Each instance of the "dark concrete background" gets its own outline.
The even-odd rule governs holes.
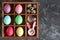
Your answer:
[[[1,40],[60,40],[60,0],[38,0],[38,1],[41,1],[39,2],[39,29],[38,30],[39,30],[39,38],[38,39],[32,39],[32,38],[3,38],[4,39],[0,38]],[[17,1],[17,0],[9,0],[10,1],[14,2]],[[37,0],[32,0],[33,2]],[[4,1],[8,1],[8,0],[4,0]],[[18,1],[21,1],[21,0],[18,0]],[[30,0],[27,0],[27,1],[30,1]],[[41,10],[40,10],[40,7],[41,7]],[[1,19],[1,17],[0,18]],[[22,0],[23,1],[23,0]],[[24,0],[25,1],[25,0]],[[41,3],[41,4],[40,3]],[[1,16],[1,15],[0,15]],[[1,22],[1,21],[0,21]]]

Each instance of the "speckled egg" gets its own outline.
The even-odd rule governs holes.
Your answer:
[[[23,36],[24,32],[23,28],[22,27],[18,27],[16,31],[17,36],[20,36],[18,37]]]
[[[8,15],[4,17],[4,24],[9,25],[11,22],[11,17]]]
[[[19,14],[21,13],[23,9],[22,5],[17,5],[15,9],[15,11],[18,15]]]
[[[21,25],[23,21],[23,17],[21,15],[17,15],[15,19],[15,23],[19,25],[20,23]]]
[[[13,30],[12,26],[9,26],[6,30],[6,35],[8,36],[12,36],[13,34]]]
[[[11,10],[11,6],[8,4],[7,3],[4,7],[4,11],[5,13],[9,13]]]

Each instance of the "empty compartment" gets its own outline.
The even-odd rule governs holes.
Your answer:
[[[24,37],[25,35],[25,27],[23,26],[16,26],[15,29],[15,37]]]

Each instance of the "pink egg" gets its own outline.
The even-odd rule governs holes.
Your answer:
[[[13,34],[13,30],[12,26],[9,26],[6,30],[7,37],[8,36],[12,36]]]
[[[5,13],[9,13],[11,10],[11,6],[8,4],[7,3],[4,7],[4,11]]]
[[[21,13],[23,8],[22,9],[22,5],[17,5],[15,9],[15,11],[18,15],[19,14]]]

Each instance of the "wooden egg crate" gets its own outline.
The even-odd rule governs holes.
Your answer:
[[[2,2],[2,38],[38,38],[38,2]],[[17,15],[21,15],[23,19],[23,22],[22,23],[18,25],[15,23],[15,19]],[[9,26],[12,26],[13,29],[13,35],[12,36],[9,36],[6,34],[6,30]],[[8,15],[11,17],[11,23],[9,25],[7,25],[4,23],[4,17]],[[22,12],[20,14],[18,14],[15,12],[15,8],[19,4],[22,5],[22,8],[23,8]],[[24,32],[22,36],[19,36],[16,34],[16,31],[18,27],[22,27]],[[35,30],[35,34],[31,36],[31,35],[28,34],[29,27],[28,27],[30,25],[30,29],[32,29],[33,27],[34,22],[36,22],[34,30]],[[4,12],[4,7],[6,4],[9,4],[11,6],[11,11],[9,13],[6,13]],[[32,6],[28,4],[32,4],[32,5],[35,5],[36,8],[34,9],[35,10],[35,13],[33,12],[33,13],[30,12],[30,13],[27,11],[28,9],[30,10],[30,9],[33,9],[31,8],[29,9],[29,6]],[[36,18],[36,20],[33,20],[33,18]],[[30,19],[28,18],[29,16],[31,17]],[[33,22],[29,22],[29,20]],[[29,24],[27,24],[28,22]],[[28,5],[29,5],[29,6]],[[32,19],[31,18],[32,18]],[[33,20],[33,21],[32,20]]]

